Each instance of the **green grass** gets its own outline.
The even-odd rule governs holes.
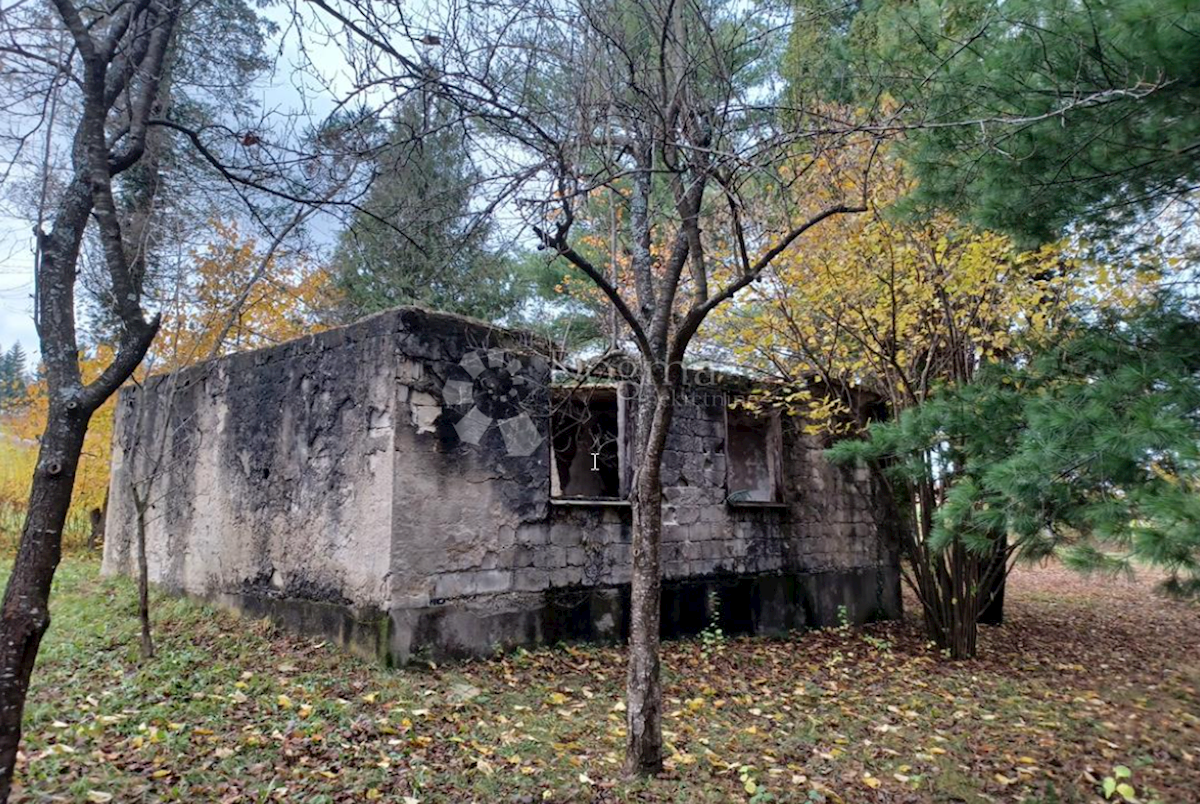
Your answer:
[[[1117,764],[1128,765],[1141,801],[1185,802],[1200,787],[1195,608],[1145,597],[1145,589],[1097,605],[1085,587],[1064,591],[1060,579],[1013,589],[1009,626],[983,634],[984,659],[949,665],[929,650],[914,622],[805,633],[786,640],[732,639],[671,643],[665,651],[668,770],[655,781],[629,783],[621,777],[623,656],[617,649],[592,647],[546,649],[451,666],[387,670],[346,656],[328,645],[188,601],[156,595],[153,607],[159,656],[144,664],[138,657],[134,589],[128,581],[100,579],[94,564],[72,557],[60,567],[52,600],[53,623],[35,671],[16,801],[346,802],[695,801],[1014,801],[1098,801],[1100,780]],[[1047,587],[1060,590],[1053,604],[1045,600]]]
[[[9,555],[14,554],[25,519],[26,504],[24,500],[16,502],[0,498],[0,555]],[[91,529],[91,525],[88,512],[74,505],[68,513],[63,530],[63,549],[65,553],[87,553],[87,542]]]

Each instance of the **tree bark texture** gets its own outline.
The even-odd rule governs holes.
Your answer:
[[[52,401],[31,488],[28,510],[12,572],[3,599],[0,627],[0,801],[7,801],[19,745],[25,699],[40,642],[50,623],[48,604],[52,578],[61,557],[61,536],[71,498],[76,473],[90,414],[78,408],[71,409]]]
[[[1004,604],[1007,576],[1004,566],[1008,556],[1008,539],[998,540],[990,562],[985,565],[984,577],[980,582],[987,585],[983,592],[985,596],[985,605],[979,617],[978,623],[996,627],[1004,624]]]
[[[90,527],[87,546],[88,552],[93,551],[102,545],[104,539],[107,513],[109,500],[107,489],[103,503],[100,508],[93,508],[90,514]]]
[[[146,535],[146,518],[149,500],[143,500],[135,496],[137,537],[138,597],[139,601],[138,608],[140,628],[140,650],[143,661],[154,657],[154,646],[151,628],[149,600],[149,586]]]
[[[147,321],[142,307],[141,280],[131,269],[113,179],[141,160],[167,57],[183,5],[176,0],[155,0],[118,6],[109,16],[88,20],[72,0],[52,0],[62,26],[74,40],[73,54],[63,66],[77,85],[81,104],[72,138],[72,174],[49,205],[49,232],[39,226],[35,275],[35,317],[49,403],[22,534],[0,612],[0,802],[8,801],[20,738],[24,705],[40,642],[49,625],[49,592],[61,554],[62,529],[68,512],[84,438],[92,414],[131,375],[144,356],[158,329],[158,319]],[[95,380],[85,384],[80,372],[75,293],[80,250],[87,227],[95,226],[109,289],[103,302],[120,329],[114,358]]]
[[[632,503],[633,522],[630,637],[628,647],[626,772],[632,776],[657,774],[663,767],[661,674],[660,657],[662,504],[661,464],[667,435],[674,413],[673,389],[645,382],[639,404],[637,469],[635,473]]]

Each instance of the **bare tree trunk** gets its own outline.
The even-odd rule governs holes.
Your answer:
[[[626,772],[631,775],[654,775],[663,768],[661,670],[659,653],[661,609],[661,576],[662,498],[661,467],[667,432],[673,416],[674,402],[671,389],[645,382],[639,406],[639,430],[645,435],[639,439],[639,461],[632,500],[633,530],[632,536],[633,556],[631,587],[631,624],[628,651]],[[644,378],[653,375],[646,370]]]
[[[106,489],[105,497],[101,508],[93,508],[90,514],[90,527],[87,545],[87,550],[90,552],[95,551],[104,539],[107,513],[109,501],[108,489]]]
[[[911,568],[911,585],[922,605],[924,626],[928,640],[951,658],[957,660],[974,658],[977,650],[978,621],[996,579],[988,572],[994,557],[981,557],[972,553],[958,539],[938,553],[929,547],[938,492],[930,481],[914,483],[909,489],[913,530],[908,537],[904,558]],[[1005,544],[1001,544],[1000,567],[1004,566],[1006,555]]]
[[[24,704],[40,641],[51,622],[48,607],[51,582],[61,556],[61,538],[90,414],[77,405],[73,407],[52,399],[32,484],[26,518],[16,557],[3,600],[0,639],[0,802],[7,801],[20,740]]]
[[[58,209],[53,231],[41,238],[36,276],[37,324],[42,357],[46,367],[49,406],[22,535],[0,613],[0,804],[8,800],[20,738],[24,704],[40,641],[50,623],[48,607],[51,584],[61,557],[62,531],[70,505],[76,472],[91,414],[137,368],[159,328],[158,318],[146,323],[134,294],[123,320],[125,328],[113,361],[92,384],[82,384],[78,362],[74,289],[77,260],[83,233],[93,209],[92,185],[79,176],[70,184]],[[113,272],[115,286],[128,289],[119,270]]]
[[[951,595],[950,604],[951,618],[949,624],[949,655],[952,660],[974,659],[976,652],[980,604],[983,593],[979,586],[979,558],[971,552],[957,539],[949,549],[953,566],[951,583],[948,587]]]
[[[948,631],[945,636],[945,647],[950,659],[957,661],[975,658],[977,651],[978,624],[975,618],[956,613],[949,625]]]
[[[997,539],[996,547],[988,562],[984,563],[981,569],[982,581],[985,587],[980,593],[984,595],[985,606],[978,619],[979,624],[994,626],[1003,625],[1004,611],[1004,600],[1006,588],[1007,573],[1005,570],[1009,552],[1007,537]]]
[[[977,650],[978,623],[985,592],[980,583],[980,558],[956,541],[939,554],[925,554],[925,560],[933,565],[926,578],[926,587],[918,590],[921,597],[930,603],[925,608],[925,623],[927,633],[936,646],[954,660],[975,658]]]
[[[89,513],[89,531],[86,543],[86,549],[89,553],[95,551],[100,535],[101,526],[102,528],[103,515],[101,508],[93,507]]]
[[[135,491],[136,525],[136,539],[139,603],[138,610],[140,626],[140,649],[142,660],[152,659],[155,653],[151,630],[149,599],[149,588],[146,537],[146,513],[149,501],[138,498]]]

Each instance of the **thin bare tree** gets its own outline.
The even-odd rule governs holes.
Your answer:
[[[137,367],[158,330],[159,320],[143,310],[141,280],[135,272],[115,187],[116,178],[141,161],[184,4],[175,0],[149,0],[117,4],[100,12],[81,8],[69,0],[55,0],[56,19],[45,33],[22,41],[11,27],[5,34],[19,45],[19,56],[28,65],[46,65],[51,72],[48,98],[61,81],[77,86],[79,102],[71,123],[71,174],[48,207],[47,227],[37,229],[35,316],[48,391],[47,427],[41,439],[28,510],[12,572],[4,596],[0,622],[0,800],[7,800],[19,742],[24,702],[41,638],[49,625],[49,590],[61,552],[61,533],[90,416]],[[80,369],[75,292],[78,260],[85,232],[94,225],[101,246],[112,317],[118,328],[115,359],[93,382],[83,383]],[[16,27],[15,10],[7,10],[5,22]],[[55,33],[65,31],[70,37],[66,46]]]
[[[173,356],[174,371],[161,380],[153,400],[154,410],[148,412],[143,383],[135,383],[137,394],[130,399],[136,410],[132,423],[117,433],[114,448],[131,464],[122,474],[134,511],[134,539],[140,633],[140,650],[143,661],[155,656],[150,610],[147,530],[154,510],[167,492],[155,487],[174,463],[185,458],[173,449],[178,440],[174,433],[191,429],[195,422],[189,417],[179,421],[175,412],[180,377],[179,368],[202,362],[211,362],[224,354],[230,333],[245,310],[251,294],[262,281],[288,241],[321,207],[299,206],[294,213],[270,239],[252,271],[242,284],[222,317],[215,323],[216,331],[205,354],[199,353],[205,339],[196,339],[186,353]],[[327,189],[321,194],[326,201],[333,201],[345,188],[349,175],[343,166],[332,165]],[[176,273],[174,295],[181,297],[187,278],[185,270]],[[205,435],[197,432],[187,453],[194,455]],[[157,369],[149,358],[144,368],[148,374]],[[174,307],[178,310],[187,306],[177,298]],[[145,419],[150,412],[154,413],[154,419]]]
[[[662,702],[659,648],[663,488],[661,465],[674,412],[685,383],[688,346],[710,313],[758,278],[772,261],[823,220],[865,209],[866,174],[830,172],[839,179],[821,193],[798,196],[789,190],[816,164],[836,168],[838,149],[882,136],[827,116],[795,115],[790,126],[780,122],[775,66],[791,22],[787,5],[699,0],[503,0],[466,4],[431,4],[419,18],[397,0],[309,0],[351,36],[362,81],[404,87],[414,56],[393,46],[398,40],[428,43],[421,57],[421,86],[450,100],[474,121],[472,130],[491,170],[492,192],[520,213],[540,247],[567,261],[591,280],[616,313],[641,366],[635,429],[636,468],[630,490],[633,524],[632,610],[628,668],[626,768],[635,775],[662,769]],[[608,199],[617,216],[593,215],[597,198]],[[613,253],[596,260],[594,240],[608,238]]]
[[[19,745],[24,704],[41,639],[49,625],[49,591],[61,554],[61,538],[84,438],[92,414],[134,373],[159,329],[159,317],[148,313],[158,266],[155,222],[185,206],[186,199],[165,193],[168,161],[173,175],[183,174],[189,197],[217,191],[237,200],[246,217],[261,223],[297,216],[296,209],[338,205],[351,210],[364,188],[356,186],[334,202],[320,192],[329,153],[355,155],[367,144],[354,132],[362,117],[337,113],[326,123],[292,112],[275,121],[251,108],[235,82],[269,65],[252,51],[262,44],[261,20],[243,0],[109,0],[88,4],[65,0],[42,3],[14,0],[0,6],[0,49],[6,66],[0,77],[1,196],[7,203],[36,208],[34,311],[47,387],[48,412],[21,537],[0,613],[0,802],[8,799]],[[114,359],[93,381],[84,382],[79,361],[80,348],[94,338],[114,342]],[[214,115],[196,115],[206,93]],[[230,52],[231,43],[248,44],[249,55]],[[213,53],[229,55],[234,63],[219,63]],[[354,166],[342,161],[344,175],[354,175]],[[190,91],[187,104],[175,102]]]

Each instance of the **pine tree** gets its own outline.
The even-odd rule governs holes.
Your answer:
[[[0,408],[8,409],[24,399],[28,382],[26,367],[27,357],[18,341],[6,352],[0,351],[0,399]]]
[[[11,376],[7,354],[0,343],[0,407],[6,406],[7,402],[7,391]]]
[[[392,123],[389,140],[376,159],[376,176],[366,201],[342,235],[332,263],[335,282],[343,298],[347,319],[412,302],[493,321],[518,310],[529,291],[513,261],[490,248],[491,219],[474,208],[475,192],[480,176],[471,159],[463,126],[448,105],[433,98],[417,94],[404,101]]]
[[[1191,0],[1104,0],[1090,4],[1069,0],[855,0],[843,4],[822,0],[799,0],[792,47],[784,66],[797,108],[810,108],[813,93],[828,98],[855,97],[867,107],[877,104],[881,83],[906,112],[905,158],[920,178],[913,200],[924,208],[953,211],[983,227],[1006,232],[1028,241],[1051,241],[1079,220],[1104,231],[1118,228],[1142,211],[1154,211],[1193,192],[1200,172],[1193,150],[1200,127],[1196,73],[1200,65],[1200,8]]]
[[[1017,558],[1039,558],[1058,552],[1079,569],[1127,570],[1142,562],[1167,570],[1170,591],[1200,592],[1200,322],[1176,301],[1161,301],[1125,317],[1107,313],[1062,335],[1027,361],[987,364],[970,383],[946,388],[893,421],[871,424],[866,441],[843,441],[829,452],[836,462],[864,460],[878,464],[896,488],[932,487],[915,509],[929,512],[918,543],[910,553],[910,579],[921,572],[955,591],[945,600],[921,595],[931,637],[958,658],[974,655],[977,618],[988,601],[979,593],[989,585],[971,583],[971,567],[987,565],[1001,541],[1007,539],[1005,572]]]

